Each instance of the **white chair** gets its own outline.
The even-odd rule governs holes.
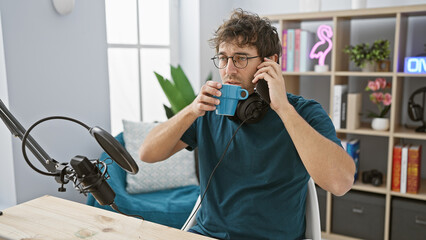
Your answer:
[[[308,186],[307,193],[305,216],[306,216],[306,228],[305,235],[306,239],[321,240],[321,232],[320,221],[319,208],[317,194],[314,181],[311,177],[308,182]],[[194,217],[191,219],[188,218],[181,230],[187,231],[196,224],[196,218],[194,214]],[[193,209],[190,216],[195,212],[197,207],[200,202],[200,196],[199,196]]]

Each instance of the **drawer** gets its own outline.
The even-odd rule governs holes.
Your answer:
[[[341,197],[337,197],[333,196],[332,221],[331,231],[334,233],[365,239],[384,239],[385,207],[385,196],[383,195],[368,193],[354,191],[350,191],[345,195]]]
[[[391,231],[390,235],[392,240],[405,239],[415,240],[416,239],[426,239],[426,202],[422,201],[408,199],[398,198],[393,198],[392,201],[391,226]]]
[[[327,192],[318,186],[316,186],[316,188],[318,200],[320,215],[321,232],[322,231],[326,232],[326,204]]]

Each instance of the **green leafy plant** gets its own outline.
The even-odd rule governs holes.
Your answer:
[[[167,117],[170,118],[188,105],[194,100],[196,96],[193,89],[191,84],[180,66],[174,67],[171,64],[170,69],[171,73],[172,81],[155,72],[154,73],[158,81],[170,103],[170,107],[163,104]]]
[[[389,40],[376,40],[371,46],[367,43],[362,43],[354,46],[350,45],[346,46],[343,51],[350,56],[350,60],[354,62],[356,66],[360,67],[360,68],[364,67],[367,62],[375,62],[385,60],[389,58],[390,53],[389,44]]]

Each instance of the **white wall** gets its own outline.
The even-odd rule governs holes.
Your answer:
[[[180,23],[180,37],[179,44],[180,44],[179,55],[180,63],[185,72],[192,84],[195,91],[198,92],[200,88],[204,83],[209,73],[213,73],[213,80],[220,81],[217,69],[215,68],[210,59],[216,52],[208,45],[208,41],[216,29],[229,14],[230,12],[232,2],[227,0],[206,1],[194,0],[180,0],[180,15],[179,19]]]
[[[179,33],[180,31],[179,40],[179,63],[184,71],[188,78],[191,82],[194,89],[197,93],[200,86],[200,37],[199,39],[200,31],[200,13],[199,0],[179,0]]]
[[[7,127],[3,126],[0,126],[0,144],[1,148],[0,153],[0,161],[1,165],[0,172],[0,193],[2,193],[2,196],[0,200],[0,209],[6,208],[16,204],[16,197],[15,182],[13,162],[7,160],[13,158],[12,149],[12,137]],[[1,13],[0,16],[0,98],[4,104],[4,105],[9,106],[8,96],[6,76],[6,71],[4,55],[3,41],[3,37],[1,25]]]
[[[74,10],[70,15],[62,16],[55,11],[51,0],[0,0],[0,8],[2,20],[7,79],[7,94],[3,93],[5,84],[1,82],[2,95],[8,96],[10,110],[21,123],[25,127],[44,117],[55,115],[64,115],[78,119],[91,126],[97,125],[110,130],[109,97],[105,12],[104,1],[76,1]],[[92,159],[98,157],[101,151],[93,138],[81,127],[73,123],[59,120],[44,123],[34,130],[33,135],[51,157],[61,162],[67,162],[77,154],[84,155]],[[7,181],[16,185],[16,200],[9,196],[10,192],[4,188],[0,188],[0,204],[14,201],[20,203],[47,194],[82,202],[86,201],[85,197],[77,193],[69,182],[66,193],[57,193],[58,185],[53,178],[40,175],[28,167],[22,157],[20,139],[13,139],[13,158],[0,159],[6,161],[7,171],[11,171],[15,178]],[[1,141],[7,141],[7,131],[1,121]],[[32,159],[38,167],[43,168],[33,156]],[[10,146],[1,144],[1,148]]]

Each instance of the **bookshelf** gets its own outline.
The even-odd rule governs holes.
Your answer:
[[[333,48],[326,60],[330,70],[320,73],[312,71],[304,72],[282,72],[286,82],[287,91],[299,95],[301,86],[301,78],[310,78],[313,82],[316,77],[321,78],[327,78],[329,82],[329,88],[328,105],[331,117],[333,103],[334,85],[341,84],[347,84],[351,81],[356,81],[361,78],[370,80],[379,77],[383,77],[392,82],[392,107],[389,115],[390,121],[390,129],[386,131],[377,131],[372,129],[369,123],[362,123],[360,128],[354,130],[342,129],[336,130],[339,137],[344,138],[348,135],[353,135],[365,137],[375,137],[384,138],[387,147],[383,154],[385,156],[382,164],[386,167],[382,186],[376,187],[369,184],[363,184],[361,180],[357,181],[351,189],[362,192],[379,194],[385,198],[385,210],[383,235],[385,240],[390,239],[391,213],[392,209],[391,200],[396,197],[423,201],[426,205],[426,177],[423,173],[421,184],[421,188],[418,194],[403,194],[391,191],[392,162],[393,146],[398,143],[406,141],[416,141],[423,145],[423,156],[425,156],[426,142],[426,133],[418,133],[411,129],[404,126],[405,122],[403,115],[407,115],[403,110],[409,95],[414,90],[404,89],[407,81],[422,81],[426,80],[426,74],[410,74],[404,73],[404,56],[414,56],[414,50],[407,48],[411,44],[407,42],[413,32],[410,19],[418,18],[426,24],[426,4],[419,5],[336,11],[278,15],[269,15],[265,16],[274,22],[278,22],[281,29],[300,28],[304,29],[306,25],[313,27],[325,24],[332,26],[333,30]],[[373,35],[375,30],[369,29],[368,23],[361,29],[352,23],[362,20],[365,24],[370,21],[380,24],[382,19],[387,25],[387,35],[383,37],[381,30],[377,30],[376,36],[372,36],[373,39],[390,39],[391,58],[390,72],[362,72],[351,63],[347,54],[342,52],[346,45],[372,41],[365,41],[351,42],[351,30],[360,31],[366,31]],[[333,204],[331,194],[327,192],[326,205],[326,230],[322,232],[322,237],[328,239],[358,239],[353,237],[334,233],[332,229],[332,208]],[[423,33],[422,38],[425,39],[424,31],[419,28],[414,30]],[[426,86],[426,81],[420,84]],[[422,164],[426,168],[424,160]],[[424,49],[415,49],[419,51]]]

